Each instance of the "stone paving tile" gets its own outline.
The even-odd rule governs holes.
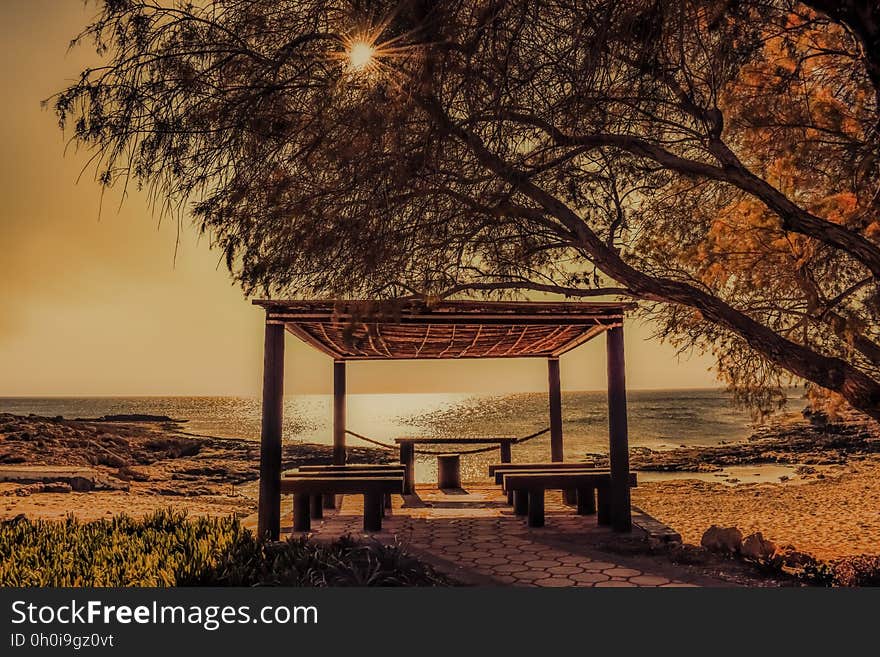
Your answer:
[[[575,586],[575,583],[570,579],[563,577],[548,577],[550,578],[536,580],[534,585],[541,587],[568,587]]]
[[[618,587],[648,586],[653,587],[694,586],[693,584],[614,563],[605,552],[597,555],[590,542],[609,536],[611,530],[597,525],[595,516],[577,516],[572,508],[562,504],[560,494],[548,493],[546,501],[546,527],[533,529],[526,526],[525,519],[514,515],[499,487],[486,483],[464,484],[468,494],[451,496],[424,484],[416,487],[419,499],[394,497],[393,508],[383,521],[383,531],[372,535],[364,534],[362,524],[362,497],[345,495],[339,509],[325,511],[325,519],[313,521],[311,535],[328,539],[344,535],[367,536],[388,542],[397,541],[500,585],[554,587],[573,586]],[[292,524],[288,513],[286,520],[288,528]]]

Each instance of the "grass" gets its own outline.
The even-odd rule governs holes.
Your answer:
[[[0,586],[12,587],[209,586],[443,586],[453,583],[409,554],[402,547],[360,542],[345,538],[330,544],[319,544],[306,541],[270,542],[258,540],[234,518],[189,518],[183,513],[166,510],[138,520],[122,515],[85,524],[69,517],[66,521],[32,521],[21,519],[0,524]]]

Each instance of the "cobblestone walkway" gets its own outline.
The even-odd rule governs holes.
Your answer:
[[[677,587],[716,583],[711,581],[686,581],[687,577],[669,564],[658,564],[656,559],[624,556],[602,551],[598,546],[613,541],[641,541],[645,533],[637,527],[632,537],[624,537],[596,524],[595,516],[579,516],[562,503],[561,495],[548,493],[546,504],[546,527],[528,528],[524,520],[515,516],[498,487],[487,484],[465,484],[465,491],[441,491],[429,485],[418,485],[416,494],[405,498],[394,496],[393,508],[383,522],[383,531],[370,536],[384,542],[398,541],[446,573],[466,583],[479,584],[555,587],[570,586],[621,587]],[[312,520],[312,536],[323,541],[345,535],[362,536],[362,496],[345,496],[338,511],[326,510],[324,520]],[[284,530],[290,532],[290,517],[288,513]]]

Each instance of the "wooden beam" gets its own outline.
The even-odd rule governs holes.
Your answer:
[[[347,459],[346,440],[346,365],[344,361],[334,361],[333,371],[334,375],[333,420],[333,465],[344,465]]]
[[[550,429],[551,461],[560,462],[564,460],[562,417],[560,372],[558,358],[548,358],[548,368],[549,398]]]
[[[550,326],[581,325],[592,322],[609,325],[622,321],[623,314],[594,313],[555,315],[515,314],[502,315],[494,314],[456,314],[438,313],[427,315],[402,315],[398,317],[369,320],[385,324],[418,325],[432,324],[437,325],[491,325]],[[272,312],[272,318],[280,322],[307,323],[327,323],[346,324],[355,320],[363,324],[363,319],[344,314],[336,315],[313,313],[296,313],[277,310]]]
[[[260,472],[258,514],[258,535],[273,540],[278,540],[280,532],[281,499],[282,439],[284,356],[284,345],[285,329],[283,325],[267,322],[265,328],[261,439],[260,448]]]
[[[606,332],[608,384],[609,446],[611,476],[612,480],[611,491],[612,526],[616,531],[627,532],[632,529],[629,477],[629,457],[623,327],[615,327]]]

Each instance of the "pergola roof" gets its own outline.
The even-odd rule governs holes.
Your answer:
[[[609,302],[517,302],[445,301],[430,305],[419,301],[385,303],[362,301],[323,300],[254,300],[254,304],[263,307],[267,311],[266,323],[284,325],[289,332],[336,360],[371,360],[556,357],[584,343],[611,328],[622,324],[624,312],[636,304]]]

